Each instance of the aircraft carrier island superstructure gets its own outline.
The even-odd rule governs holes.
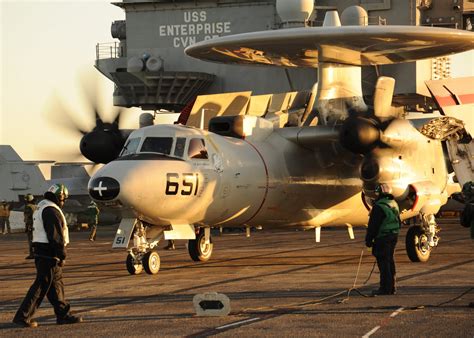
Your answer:
[[[221,36],[256,31],[307,26],[321,26],[327,11],[338,10],[341,15],[342,26],[354,24],[351,20],[344,20],[344,10],[352,6],[359,6],[365,10],[361,15],[362,24],[379,25],[424,25],[473,30],[474,14],[474,0],[325,0],[309,1],[273,0],[267,1],[233,0],[179,1],[175,0],[125,0],[113,4],[125,10],[126,20],[114,21],[111,27],[112,37],[119,40],[112,43],[98,44],[96,48],[96,68],[115,83],[114,104],[118,106],[139,107],[145,110],[162,110],[179,111],[194,100],[197,95],[252,90],[254,94],[279,93],[293,91],[310,90],[317,80],[316,69],[287,69],[268,67],[236,66],[207,63],[189,57],[184,54],[185,48],[199,41]],[[424,111],[430,108],[429,94],[424,84],[426,80],[450,77],[450,58],[446,57],[407,64],[365,68],[363,72],[364,94],[371,96],[378,73],[394,77],[396,81],[394,104]]]

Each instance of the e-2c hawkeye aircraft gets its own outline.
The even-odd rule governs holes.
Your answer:
[[[210,229],[214,227],[252,226],[315,229],[317,242],[323,226],[345,226],[351,234],[352,226],[366,226],[376,183],[389,184],[402,210],[401,220],[418,219],[408,230],[406,243],[409,257],[414,261],[426,261],[440,238],[435,215],[453,192],[459,191],[459,184],[453,182],[443,149],[446,143],[470,143],[473,130],[461,117],[431,115],[427,118],[408,119],[391,106],[394,84],[393,78],[380,77],[377,82],[371,107],[364,100],[361,87],[361,67],[415,61],[474,49],[474,33],[450,29],[414,26],[341,26],[336,12],[329,12],[323,27],[286,29],[249,33],[223,37],[198,43],[186,49],[188,56],[215,62],[290,67],[317,68],[319,80],[303,113],[283,127],[271,116],[254,116],[250,110],[244,115],[215,117],[209,120],[208,130],[182,125],[159,125],[142,128],[132,132],[118,158],[105,165],[89,180],[89,193],[96,202],[124,207],[123,217],[114,241],[114,247],[128,248],[127,269],[132,274],[139,274],[143,269],[150,274],[157,274],[161,260],[155,249],[161,239],[189,240],[188,248],[191,258],[196,261],[207,261],[211,256],[213,248]]]

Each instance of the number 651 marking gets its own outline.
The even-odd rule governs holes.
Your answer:
[[[189,196],[190,195],[196,195],[199,187],[199,177],[198,173],[183,173],[182,178],[181,185],[180,182],[180,174],[176,173],[167,173],[167,179],[165,193],[167,195],[177,195],[179,191],[181,195]],[[183,187],[180,190],[180,185]]]

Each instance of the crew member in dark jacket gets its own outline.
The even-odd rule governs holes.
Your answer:
[[[96,237],[98,221],[98,216],[100,212],[99,209],[94,201],[91,201],[87,209],[88,225],[90,232],[89,240],[91,241],[95,241]]]
[[[470,181],[464,184],[462,190],[462,195],[465,205],[463,212],[465,218],[466,224],[465,226],[470,226],[470,235],[471,239],[474,239],[474,182]]]
[[[25,201],[24,218],[25,227],[25,231],[27,234],[28,241],[29,247],[29,255],[25,258],[28,259],[34,259],[32,240],[33,238],[33,214],[36,209],[36,206],[34,202],[34,197],[32,194],[28,194],[24,196]]]
[[[64,286],[62,278],[62,268],[66,259],[66,246],[69,242],[69,234],[66,221],[63,213],[61,209],[65,200],[68,196],[68,189],[62,184],[53,184],[44,195],[45,199],[41,201],[33,215],[33,247],[35,259],[35,264],[37,272],[36,278],[25,297],[12,322],[23,327],[37,327],[37,322],[31,319],[46,295],[53,307],[57,320],[57,324],[70,324],[82,322],[82,318],[71,315],[70,310],[70,306],[64,298]]]
[[[391,192],[390,187],[386,184],[378,184],[375,191],[377,198],[371,211],[365,241],[367,247],[372,247],[372,254],[376,257],[377,263],[380,273],[380,285],[379,289],[372,292],[373,295],[390,295],[395,294],[396,290],[395,283],[395,279],[396,271],[394,259],[394,251],[396,246],[401,225],[399,214],[399,208]]]

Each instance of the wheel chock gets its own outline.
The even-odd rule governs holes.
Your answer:
[[[210,293],[198,294],[193,297],[193,304],[196,311],[197,316],[225,316],[229,314],[231,310],[230,305],[230,299],[226,295],[214,292],[208,292]]]

